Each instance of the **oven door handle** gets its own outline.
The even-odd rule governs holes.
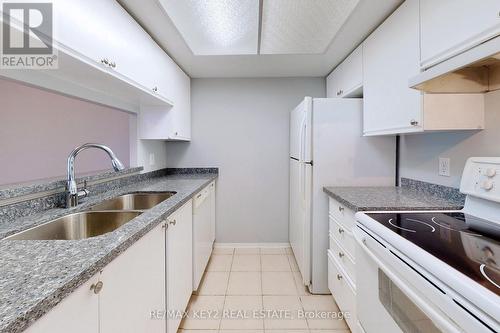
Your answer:
[[[356,232],[354,234],[356,242],[363,250],[394,283],[434,322],[446,332],[452,332],[463,333],[463,331],[459,329],[449,321],[443,318],[443,316],[439,314],[439,310],[433,308],[428,302],[424,300],[388,268],[368,247],[365,243],[367,240]]]

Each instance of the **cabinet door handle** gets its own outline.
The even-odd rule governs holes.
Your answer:
[[[110,62],[109,66],[112,68],[116,68],[116,63],[114,62]]]
[[[98,281],[97,283],[91,285],[90,289],[95,293],[93,294],[99,294],[103,287],[103,283],[102,281]]]
[[[102,64],[109,65],[109,62],[107,58],[102,58],[101,61]]]
[[[163,223],[162,225],[162,229],[168,229],[168,223]]]
[[[340,274],[337,274],[337,279],[340,280],[344,277]]]
[[[419,122],[414,119],[413,118],[410,122],[411,125],[414,126],[418,126]]]
[[[158,93],[158,86],[157,88],[156,86],[152,88],[152,91],[156,93],[157,91]]]
[[[169,225],[170,224],[174,226],[176,225],[176,220],[175,219],[171,221],[169,221]]]
[[[339,234],[341,234],[345,231],[344,230],[343,228],[339,228],[338,230]]]
[[[340,258],[344,257],[345,254],[343,252],[339,252],[338,255]]]
[[[339,212],[343,212],[344,211],[344,207],[339,206],[338,208]]]

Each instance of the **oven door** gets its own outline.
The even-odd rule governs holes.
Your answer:
[[[450,332],[463,332],[440,310],[432,305],[419,291],[403,279],[401,275],[407,268],[403,262],[392,261],[391,264],[387,264],[390,254],[385,246],[364,230],[358,227],[355,231],[356,245],[356,263],[357,291],[356,295],[358,320],[366,333],[398,333],[402,332],[421,333]],[[431,285],[425,287],[433,289]],[[433,292],[427,289],[426,293]]]

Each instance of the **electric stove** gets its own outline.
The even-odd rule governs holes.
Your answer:
[[[382,328],[387,332],[404,332],[410,327],[418,326],[417,318],[424,318],[425,322],[433,327],[429,332],[500,332],[500,157],[469,158],[463,172],[460,190],[466,197],[464,209],[459,211],[396,211],[360,212],[356,214],[357,227],[354,231],[356,249],[357,296],[359,300],[358,318],[367,333],[378,332]],[[378,280],[378,287],[372,282]],[[388,296],[391,302],[385,302]]]
[[[437,213],[430,212],[424,213],[403,212],[405,213],[368,213],[367,215],[383,225],[390,230],[421,248],[468,277],[500,296],[500,231],[495,225],[461,212]]]

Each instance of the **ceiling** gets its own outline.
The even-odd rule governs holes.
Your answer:
[[[324,77],[375,29],[403,1],[399,0],[117,0],[179,65],[192,78],[214,77]]]

